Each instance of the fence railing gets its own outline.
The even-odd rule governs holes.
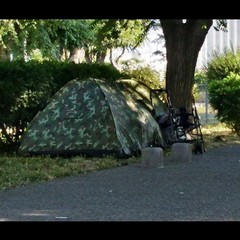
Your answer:
[[[201,122],[201,124],[205,125],[206,124],[210,124],[219,122],[216,117],[216,113],[209,103],[208,88],[207,84],[198,84],[197,86],[196,84],[196,89],[197,93],[195,98],[195,102],[198,114],[200,118]]]

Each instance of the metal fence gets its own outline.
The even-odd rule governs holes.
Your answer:
[[[198,114],[201,120],[201,124],[203,125],[215,123],[219,122],[216,117],[216,113],[209,103],[208,88],[207,84],[199,84],[195,86],[195,101]]]

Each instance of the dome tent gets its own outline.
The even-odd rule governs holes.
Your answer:
[[[81,154],[85,154],[94,156],[113,153],[120,157],[131,156],[138,152],[143,148],[152,145],[162,146],[163,142],[161,132],[157,123],[152,116],[150,112],[139,103],[134,97],[130,98],[125,96],[116,83],[112,83],[96,79],[90,79],[82,80],[76,79],[69,82],[58,91],[51,100],[43,111],[39,112],[30,123],[26,131],[22,137],[21,144],[18,151],[19,155],[31,155],[70,156]]]

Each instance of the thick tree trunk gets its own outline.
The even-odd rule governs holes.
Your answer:
[[[183,106],[190,107],[191,101],[192,92],[194,81],[194,77],[195,69],[199,52],[204,42],[206,36],[213,22],[212,19],[200,19],[188,20],[184,23],[181,19],[177,20],[177,19],[172,20],[166,19],[160,19],[165,39],[167,55],[166,83],[166,89],[169,91],[173,106],[175,107],[179,107]]]
[[[77,64],[80,63],[80,56],[79,58],[80,54],[80,49],[79,49],[75,47],[76,48],[74,48],[70,50],[70,54],[68,60],[73,62]]]

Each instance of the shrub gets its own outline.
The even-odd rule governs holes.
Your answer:
[[[10,61],[0,62],[0,127],[0,152],[5,152],[6,149],[10,149],[14,150],[18,147],[21,136],[29,123],[38,112],[44,109],[51,97],[65,84],[69,81],[76,78],[82,79],[93,78],[102,79],[108,81],[113,81],[126,77],[109,64],[89,64],[85,63],[81,64],[76,64],[72,62],[42,61],[44,62],[32,61],[26,62],[19,60],[11,62]]]
[[[206,73],[206,75],[209,81],[214,80],[220,80],[225,78],[231,73],[229,72],[238,73],[240,69],[240,50],[237,50],[235,54],[232,50],[227,49],[222,53],[220,53],[214,52],[211,58],[205,67]]]
[[[159,72],[158,72],[150,67],[151,66],[141,66],[137,65],[139,66],[135,68],[132,68],[128,66],[121,72],[129,77],[128,78],[134,79],[138,81],[142,82],[152,89],[155,89],[163,87],[160,81],[160,76]]]
[[[221,80],[217,80],[209,82],[209,89],[208,87],[209,95],[209,100],[211,105],[217,112],[216,116],[221,122],[226,124],[229,127],[240,137],[240,75],[235,73],[230,73],[228,76]]]

